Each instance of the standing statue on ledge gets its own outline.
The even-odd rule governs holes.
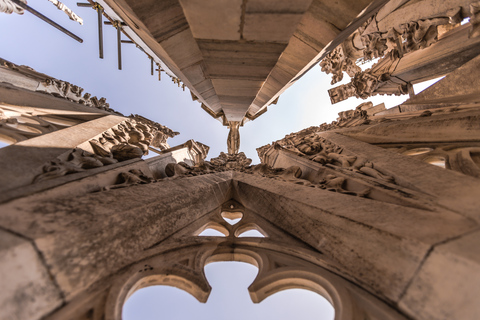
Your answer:
[[[240,123],[236,121],[230,121],[229,123],[229,127],[230,129],[227,141],[228,153],[229,154],[233,155],[238,154],[240,145],[240,136],[239,131]]]

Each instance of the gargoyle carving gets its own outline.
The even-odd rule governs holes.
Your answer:
[[[169,178],[176,178],[200,175],[231,170],[257,175],[273,179],[310,187],[318,188],[341,193],[358,196],[366,196],[370,190],[367,188],[361,192],[350,191],[345,189],[346,179],[329,173],[321,169],[313,178],[309,179],[302,178],[302,170],[297,166],[292,166],[285,169],[279,168],[273,168],[265,164],[250,166],[251,160],[247,158],[242,152],[233,157],[229,154],[221,153],[219,157],[211,159],[211,161],[205,161],[192,167],[183,162],[179,163],[171,163],[166,166],[165,171]]]
[[[474,37],[478,37],[480,34],[480,1],[478,1],[471,4],[470,5],[470,12],[471,16],[470,19],[471,27],[469,31],[469,36],[470,38]]]
[[[324,168],[320,169],[316,174],[308,178],[302,178],[302,172],[301,168],[297,166],[293,166],[283,169],[270,167],[266,164],[261,164],[251,167],[250,173],[282,181],[293,183],[304,186],[323,189],[328,191],[357,196],[366,197],[371,189],[367,188],[360,192],[350,191],[346,189],[345,185],[347,179],[327,172]]]

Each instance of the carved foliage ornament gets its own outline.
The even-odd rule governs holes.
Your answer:
[[[381,58],[392,51],[397,51],[401,56],[407,53],[428,47],[438,41],[438,26],[446,26],[448,30],[459,24],[463,19],[461,6],[447,10],[445,14],[415,21],[407,21],[399,25],[393,26],[387,30],[379,30],[376,16],[369,19],[350,37],[341,44],[325,57],[320,64],[324,73],[333,73],[331,85],[340,81],[343,79],[343,70],[351,77],[353,77],[362,70],[355,64],[360,52],[363,61],[371,61],[372,59]],[[470,32],[470,36],[476,36],[480,33],[478,30],[479,21],[478,14],[480,11],[480,2],[476,1],[470,5],[470,21],[472,25]],[[350,50],[344,50],[344,46],[350,48]],[[354,39],[360,39],[355,42]]]
[[[358,98],[366,99],[371,96],[379,94],[400,95],[409,93],[405,83],[397,83],[392,81],[391,76],[391,71],[398,63],[400,59],[397,51],[390,51],[385,57],[369,69],[355,74],[350,83],[338,86],[328,90],[332,104],[334,104],[354,96]]]
[[[353,61],[345,55],[342,45],[340,45],[331,52],[320,62],[320,66],[322,71],[328,74],[333,73],[332,78],[331,85],[341,81],[343,78],[343,74],[344,70],[351,78],[357,73],[361,71],[361,68],[356,65],[354,61]]]

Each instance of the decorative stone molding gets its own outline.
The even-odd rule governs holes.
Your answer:
[[[162,125],[157,122],[153,121],[142,116],[137,114],[130,114],[129,118],[134,120],[138,123],[148,126],[150,132],[155,132],[154,137],[150,143],[152,147],[160,148],[161,150],[165,150],[171,147],[167,143],[167,138],[173,138],[180,133],[172,130],[167,127]]]
[[[298,136],[294,134],[276,142],[276,145],[296,153],[301,156],[325,166],[334,166],[344,168],[354,172],[363,174],[382,181],[392,183],[394,182],[394,178],[379,171],[375,167],[368,159],[358,158],[355,156],[349,155],[344,152],[342,147],[334,144],[314,133],[302,136]]]
[[[166,166],[165,171],[168,177],[178,178],[184,176],[194,176],[218,172],[233,170],[243,172],[248,170],[252,160],[246,157],[246,155],[242,152],[234,155],[221,152],[219,156],[208,161],[203,161],[192,167],[183,162],[177,163],[171,163]]]
[[[399,95],[408,94],[407,83],[399,79],[392,79],[391,74],[400,60],[400,58],[397,51],[390,51],[385,57],[369,69],[355,74],[350,83],[339,86],[328,90],[332,105],[334,104],[354,96],[358,98],[366,99],[374,95]]]
[[[84,171],[88,169],[96,168],[111,164],[118,162],[116,159],[96,155],[81,149],[74,149],[72,151],[62,157],[55,159],[44,165],[42,169],[43,173],[38,175],[34,178],[33,183],[55,178],[70,174]]]
[[[397,176],[392,175],[389,170],[378,166],[366,156],[351,152],[329,141],[319,134],[314,132],[319,127],[315,127],[289,135],[271,145],[265,146],[258,150],[262,163],[292,171],[291,166],[299,166],[298,175],[292,177],[304,180],[303,184],[299,181],[294,183],[315,187],[339,193],[364,197],[374,200],[387,202],[408,207],[423,206],[416,200],[419,196],[416,191],[396,180]]]
[[[100,137],[89,141],[94,153],[91,153],[81,149],[76,149],[53,160],[46,164],[43,168],[43,173],[35,177],[33,182],[54,178],[68,174],[79,172],[89,169],[137,158],[141,158],[144,155],[148,154],[148,149],[152,142],[162,141],[163,143],[155,146],[166,149],[169,148],[165,137],[173,136],[175,133],[169,129],[157,123],[150,121],[152,124],[144,122],[141,117],[137,115],[102,133]],[[130,183],[134,180],[125,178],[120,180],[122,185]]]
[[[342,80],[344,70],[352,78],[362,70],[355,64],[359,61],[366,62],[378,58],[385,58],[390,52],[401,57],[406,54],[426,48],[438,41],[440,34],[459,26],[466,12],[470,11],[470,21],[471,25],[470,36],[478,35],[477,26],[478,14],[480,6],[479,1],[469,4],[469,10],[461,6],[452,8],[440,5],[433,10],[429,7],[427,11],[434,11],[429,15],[425,15],[420,19],[410,20],[410,15],[400,18],[392,18],[398,8],[392,8],[388,18],[398,24],[385,27],[385,23],[380,26],[381,21],[385,18],[385,14],[380,18],[376,15],[370,18],[347,39],[324,58],[320,63],[323,71],[328,74],[333,73],[331,85]],[[348,94],[349,86],[336,89],[336,96],[354,96]],[[362,95],[361,90],[355,96]],[[407,92],[399,92],[400,95]],[[365,92],[363,95],[372,93]],[[412,17],[416,16],[412,12]]]
[[[405,145],[400,147],[388,148],[388,149],[404,155],[409,156],[427,163],[440,167],[456,171],[476,178],[480,178],[480,146],[468,146],[468,143],[462,143],[442,145],[430,144],[427,143],[420,146],[418,145]]]
[[[20,7],[11,1],[9,0],[0,0],[0,12],[3,12],[9,14],[13,13],[22,14],[24,13],[24,9]],[[27,4],[27,1],[25,0],[19,0],[22,2],[26,4]]]
[[[171,130],[159,124],[152,121],[148,122],[144,121],[140,116],[136,115],[115,127],[105,132],[97,139],[93,139],[89,141],[96,154],[103,156],[111,156],[121,161],[135,158],[139,158],[143,155],[148,154],[148,149],[151,145],[159,148],[163,150],[168,149],[169,145],[166,141],[168,137],[171,137],[179,133],[175,133]]]
[[[34,114],[31,112],[27,113],[21,112],[12,108],[0,107],[0,135],[3,136],[3,140],[7,140],[11,143],[15,143],[65,128],[68,125],[61,125],[57,123],[48,122],[44,117],[48,115]],[[56,117],[60,123],[62,118],[58,116]],[[73,120],[64,119],[69,123]]]
[[[78,86],[62,80],[56,79],[45,74],[39,72],[27,66],[15,64],[11,62],[0,58],[0,67],[14,72],[18,75],[35,81],[38,83],[36,89],[28,88],[23,87],[21,83],[17,83],[14,81],[8,82],[21,87],[25,89],[51,95],[58,98],[62,98],[67,100],[73,102],[89,107],[106,111],[112,114],[123,116],[123,114],[112,109],[106,101],[105,97],[99,98],[88,93],[83,93],[84,89]],[[10,73],[6,75],[8,80]]]
[[[250,166],[251,160],[247,158],[243,153],[233,156],[222,152],[219,157],[215,158],[192,167],[184,163],[174,163],[168,164],[165,171],[168,177],[175,178],[200,175],[225,171],[237,171],[262,176],[268,178],[310,187],[318,188],[341,193],[358,196],[366,196],[369,191],[368,187],[361,190],[352,191],[345,188],[346,178],[337,175],[332,172],[324,170],[319,170],[316,175],[306,178],[302,178],[302,172],[301,168],[297,166],[293,166],[286,168],[273,168],[266,164],[262,164]],[[308,158],[323,165],[334,165],[347,168],[352,171],[360,173],[390,183],[394,181],[393,177],[383,174],[374,168],[373,164],[365,159],[358,159],[354,156],[347,156],[341,153],[343,149],[328,142],[324,139],[319,143],[319,136],[313,134],[309,136],[301,138],[296,144],[289,140],[285,148]],[[276,144],[275,147],[282,147],[281,144]]]
[[[123,116],[124,115],[110,108],[109,104],[106,102],[106,98],[103,97],[99,99],[96,96],[92,97],[90,93],[85,93],[82,97],[83,88],[73,85],[68,82],[52,78],[48,78],[41,82],[36,90],[37,91],[42,93],[49,94],[53,96],[66,99],[70,101],[74,102],[90,107],[99,109],[110,112],[110,113]]]
[[[341,81],[343,78],[343,73],[344,71],[351,77],[355,76],[356,73],[361,72],[361,68],[357,66],[353,60],[346,56],[342,44],[336,48],[323,59],[320,63],[321,70],[327,74],[333,73],[332,78],[331,85]]]
[[[103,190],[117,189],[139,184],[146,184],[150,183],[154,181],[154,179],[144,174],[142,171],[143,170],[135,169],[128,170],[130,171],[123,172],[118,175],[116,184],[109,186],[103,188]]]

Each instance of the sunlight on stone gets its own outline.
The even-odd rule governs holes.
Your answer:
[[[242,319],[257,320],[273,319],[277,320],[298,319],[307,320],[311,319],[322,320],[331,320],[335,317],[333,308],[327,300],[315,293],[307,290],[295,289],[286,290],[272,295],[259,304],[253,304],[249,296],[247,289],[255,278],[258,272],[257,268],[249,264],[237,262],[219,262],[210,264],[205,267],[205,274],[213,290],[206,304],[199,303],[195,298],[183,290],[166,286],[154,286],[141,289],[134,293],[125,304],[123,310],[123,320],[147,320],[172,319],[181,320],[185,319],[208,320],[238,320]]]
[[[219,231],[209,228],[207,228],[198,235],[201,236],[214,236],[225,237],[225,235]]]
[[[446,166],[445,162],[445,158],[439,157],[432,157],[430,158],[426,158],[428,159],[424,160],[430,164],[443,168],[447,167]]]
[[[259,237],[264,238],[266,237],[257,230],[253,229],[244,232],[237,237]]]
[[[432,148],[417,148],[409,150],[408,150],[402,153],[405,155],[413,156],[414,155],[418,155],[430,152],[434,150]]]

